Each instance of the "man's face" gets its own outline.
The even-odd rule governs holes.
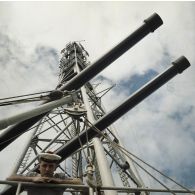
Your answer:
[[[41,176],[44,177],[52,177],[56,168],[57,164],[56,166],[56,163],[50,163],[43,161],[41,161],[40,164],[40,168],[39,168]]]

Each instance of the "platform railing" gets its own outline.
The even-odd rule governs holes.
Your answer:
[[[13,186],[17,186],[16,194],[14,195],[19,195],[21,192],[22,187],[42,187],[47,188],[45,187],[52,188],[64,188],[65,192],[85,192],[89,191],[90,187],[86,185],[64,184],[55,184],[51,183],[47,184],[40,184],[28,182],[14,181],[8,181],[0,180],[0,184],[4,184]],[[168,189],[154,188],[141,188],[123,187],[118,187],[100,186],[102,187],[98,187],[98,191],[102,192],[106,190],[115,190],[119,193],[128,193],[147,192],[156,192],[171,193],[190,194],[195,194],[195,189],[189,191],[193,192],[191,193],[186,190],[176,189],[166,190]],[[96,188],[95,190],[97,190]]]
[[[38,183],[27,182],[17,181],[12,181],[0,180],[0,185],[3,184],[7,185],[16,186],[17,188],[16,190],[16,194],[14,195],[19,195],[21,193],[21,189],[22,191],[26,191],[24,189],[22,190],[23,187],[35,187],[52,188],[56,188],[60,189],[59,188],[63,189],[67,192],[81,192],[85,191],[85,192],[89,190],[89,186],[84,185],[66,184],[58,184],[50,183],[46,184]],[[1,195],[1,191],[0,193]]]

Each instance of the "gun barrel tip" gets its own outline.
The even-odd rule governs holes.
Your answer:
[[[177,69],[179,74],[180,73],[181,73],[191,65],[187,58],[184,56],[179,57],[177,60],[176,60],[173,62],[172,63]]]
[[[145,24],[148,25],[148,29],[149,28],[151,32],[153,32],[159,27],[163,24],[163,20],[161,18],[157,13],[153,13],[150,17],[144,20]]]

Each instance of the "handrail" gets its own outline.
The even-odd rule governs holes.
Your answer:
[[[75,190],[74,191],[74,193],[76,189],[76,193],[77,192],[89,190],[89,187],[85,185],[66,184],[57,184],[51,183],[45,184],[29,182],[18,181],[14,181],[0,180],[0,184],[4,184],[8,185],[15,186],[17,187],[16,191],[16,195],[19,195],[21,188],[27,186],[33,187],[54,188],[59,188],[57,189],[61,188],[65,190],[66,189],[66,192],[73,192],[73,190],[68,189],[66,188],[71,188]]]
[[[58,188],[71,188],[74,189],[78,191],[89,190],[89,187],[85,185],[64,184],[55,184],[49,183],[51,184],[38,184],[29,182],[13,181],[8,181],[0,180],[0,184],[6,184],[14,186],[18,186],[19,187],[23,186],[40,187]],[[115,190],[119,192],[129,192],[133,193],[138,192],[159,192],[170,193],[170,191],[166,189],[154,188],[141,188],[123,187],[117,187],[101,186],[103,187],[98,187],[98,190],[102,191],[105,190]],[[171,191],[175,193],[188,193],[190,192],[186,190],[176,189],[172,189]],[[195,193],[195,189],[191,190],[193,193],[194,195]],[[68,190],[66,189],[66,191],[71,191],[72,193],[72,190]]]

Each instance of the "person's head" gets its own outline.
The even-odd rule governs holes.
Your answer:
[[[56,169],[60,159],[61,159],[61,157],[57,155],[52,152],[49,151],[45,153],[40,153],[39,156],[39,162],[40,162],[39,166],[39,170],[42,177],[52,177],[54,173],[55,169]]]

